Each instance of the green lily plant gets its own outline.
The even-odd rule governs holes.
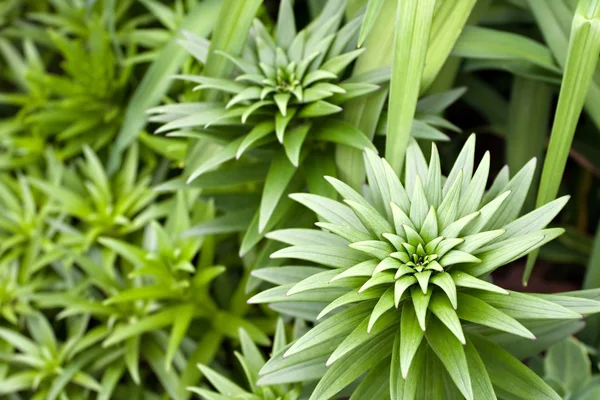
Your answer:
[[[167,104],[150,110],[152,121],[164,124],[157,132],[170,132],[168,136],[203,137],[222,143],[224,148],[200,164],[190,156],[186,163],[191,164],[184,172],[187,183],[202,179],[205,174],[227,162],[246,155],[253,158],[260,154],[265,159],[270,160],[270,166],[265,178],[256,226],[250,228],[256,235],[261,234],[283,218],[284,214],[274,211],[287,187],[294,186],[311,178],[303,176],[304,169],[310,176],[315,168],[328,168],[333,149],[327,142],[342,143],[362,149],[372,145],[366,136],[350,124],[332,116],[342,110],[340,104],[378,89],[372,78],[344,80],[344,71],[362,53],[361,49],[348,51],[355,47],[355,37],[361,22],[356,18],[340,28],[343,15],[343,1],[329,2],[318,18],[298,33],[290,1],[282,1],[273,37],[259,20],[255,20],[243,57],[219,52],[237,67],[239,74],[234,78],[219,78],[197,75],[183,75],[178,78],[198,83],[197,89],[217,90],[217,97],[209,97],[209,101],[197,103]],[[204,63],[209,50],[209,42],[190,33],[184,32],[185,39],[180,42],[199,62]],[[308,161],[299,168],[302,160]],[[316,167],[303,167],[310,164]]]
[[[52,251],[53,242],[56,237],[56,231],[45,221],[49,218],[59,218],[53,210],[51,202],[29,183],[35,177],[55,183],[60,176],[61,166],[53,157],[52,152],[46,152],[45,169],[42,173],[38,165],[29,168],[27,177],[20,173],[15,176],[7,173],[0,174],[0,240],[2,244],[0,248],[0,320],[4,319],[14,325],[22,325],[22,317],[34,314],[31,302],[36,293],[48,287],[52,280],[40,273],[49,264],[59,258],[61,254]]]
[[[32,263],[39,255],[40,247],[49,242],[53,235],[45,222],[46,218],[53,216],[51,202],[37,193],[30,182],[36,176],[41,179],[46,179],[50,182],[55,182],[60,175],[60,165],[53,157],[52,153],[48,152],[46,165],[48,169],[44,174],[34,170],[29,170],[29,179],[22,174],[18,174],[16,178],[7,173],[0,175],[0,238],[2,243],[0,247],[0,259],[17,259],[23,256],[27,263]]]
[[[236,67],[237,75],[231,78],[196,75],[179,75],[175,78],[199,84],[195,89],[209,91],[204,102],[166,104],[149,110],[150,121],[164,124],[155,132],[165,133],[172,138],[202,138],[201,146],[206,146],[207,139],[220,143],[222,147],[211,156],[199,162],[195,145],[188,155],[183,175],[171,189],[185,189],[186,184],[202,186],[205,180],[212,180],[211,172],[243,158],[270,162],[267,172],[262,174],[261,199],[253,218],[244,218],[248,223],[240,254],[246,254],[266,233],[291,216],[285,209],[285,196],[307,184],[311,191],[321,191],[320,177],[325,173],[335,174],[332,142],[360,149],[375,147],[363,132],[337,116],[346,102],[375,91],[390,78],[386,68],[346,78],[347,72],[364,50],[356,47],[361,15],[340,26],[344,16],[345,0],[329,1],[319,15],[303,29],[298,32],[290,0],[283,0],[281,4],[273,35],[257,18],[254,22],[246,48],[241,56],[220,52],[216,55],[225,57]],[[463,92],[459,90],[423,99],[412,133],[414,137],[432,140],[448,140],[442,129],[458,129],[439,116],[440,112],[455,100]],[[179,42],[199,61],[204,64],[211,49],[209,41],[184,31],[184,38]],[[386,132],[383,125],[378,131]]]
[[[249,303],[291,302],[306,312],[318,312],[317,320],[323,320],[285,351],[274,355],[263,370],[263,379],[276,382],[279,376],[309,360],[319,359],[329,367],[310,399],[330,398],[366,372],[371,371],[361,385],[371,395],[379,388],[370,381],[383,374],[389,377],[386,391],[392,399],[441,398],[494,399],[507,395],[520,398],[559,398],[547,384],[510,354],[492,342],[495,330],[531,340],[537,338],[527,325],[536,320],[580,319],[582,313],[600,312],[600,302],[569,296],[548,298],[505,290],[489,282],[487,276],[498,268],[521,257],[563,233],[561,228],[545,228],[564,206],[569,198],[563,197],[525,215],[518,217],[535,170],[534,159],[511,179],[505,167],[486,191],[490,159],[487,153],[475,169],[475,138],[472,134],[446,178],[441,174],[439,157],[435,144],[428,164],[414,140],[406,156],[404,185],[385,161],[368,149],[365,153],[365,165],[369,184],[363,196],[336,178],[325,177],[343,199],[343,203],[313,194],[295,194],[291,197],[318,214],[320,230],[289,229],[272,232],[267,237],[292,246],[276,251],[271,258],[301,260],[318,266],[297,265],[254,270],[256,276],[279,285],[250,298]],[[522,386],[505,379],[518,375]],[[422,377],[430,372],[439,378],[434,381]],[[491,329],[478,331],[478,325]],[[582,303],[590,307],[582,310]]]
[[[15,395],[21,392],[29,393],[32,400],[49,400],[71,398],[80,398],[89,391],[98,392],[102,391],[101,383],[84,370],[102,354],[102,348],[92,346],[97,340],[93,329],[88,331],[88,326],[90,319],[86,317],[72,318],[67,321],[66,328],[68,335],[67,341],[60,341],[48,320],[40,313],[36,313],[26,318],[27,330],[30,336],[26,336],[16,331],[0,327],[0,338],[14,348],[14,352],[1,352],[0,359],[15,367],[15,372],[2,377],[2,384],[0,388],[0,395]]]
[[[1,93],[0,103],[18,107],[18,112],[13,116],[1,122],[10,135],[4,135],[0,144],[6,153],[2,163],[3,168],[11,168],[27,165],[43,155],[47,142],[55,146],[59,160],[70,158],[80,153],[85,144],[97,150],[107,145],[116,134],[121,121],[126,88],[130,81],[131,68],[120,65],[105,27],[98,20],[89,24],[86,38],[73,38],[56,31],[50,31],[51,46],[55,51],[54,57],[60,57],[62,74],[56,74],[43,62],[46,56],[31,39],[23,39],[23,55],[7,40],[2,39],[3,56],[9,61],[15,85],[22,91],[14,93]]]
[[[54,263],[53,270],[60,279],[55,279],[49,290],[39,291],[32,296],[38,308],[59,310],[58,318],[87,317],[94,321],[95,347],[102,349],[107,369],[100,375],[111,383],[102,387],[108,396],[118,389],[117,383],[122,377],[138,386],[144,379],[140,365],[145,361],[151,364],[153,373],[160,378],[166,391],[174,398],[181,398],[185,389],[183,377],[195,364],[189,365],[188,359],[199,348],[201,358],[208,349],[199,345],[207,336],[207,332],[214,332],[223,337],[237,338],[238,328],[244,328],[258,344],[266,345],[271,342],[263,329],[269,322],[269,318],[247,316],[243,293],[243,285],[227,284],[218,287],[224,294],[240,300],[223,304],[212,292],[217,278],[226,272],[225,266],[214,265],[215,241],[209,238],[197,236],[184,238],[180,235],[194,223],[211,219],[214,213],[213,205],[195,201],[181,192],[167,203],[170,212],[163,224],[151,220],[141,236],[131,236],[126,240],[103,235],[84,253],[61,240],[55,244],[56,251],[62,251],[62,263]],[[95,376],[100,373],[94,369]]]
[[[154,203],[157,196],[150,188],[152,176],[149,168],[140,169],[139,147],[135,145],[128,150],[125,162],[118,174],[108,177],[100,159],[90,147],[84,147],[84,158],[78,160],[75,164],[64,167],[60,181],[50,182],[31,177],[32,184],[53,200],[52,209],[56,212],[71,217],[71,222],[67,224],[56,222],[55,226],[62,234],[61,241],[70,246],[79,246],[84,249],[89,247],[100,235],[121,237],[142,228],[151,220],[163,217],[168,211],[168,202]]]
[[[232,96],[226,103],[185,104],[162,106],[149,111],[155,115],[153,121],[166,123],[156,132],[166,132],[193,127],[206,128],[217,125],[246,124],[252,128],[248,133],[235,139],[229,146],[236,149],[232,157],[238,158],[251,148],[277,141],[282,145],[289,160],[294,166],[298,166],[302,147],[305,141],[315,135],[314,139],[328,140],[328,136],[321,131],[311,134],[313,119],[337,113],[342,110],[339,104],[376,90],[378,86],[368,82],[344,82],[341,78],[344,71],[364,50],[346,51],[359,27],[359,20],[354,20],[338,30],[343,16],[343,8],[340,1],[330,3],[320,16],[307,27],[298,33],[290,1],[283,1],[280,6],[279,16],[274,38],[257,18],[242,58],[225,52],[219,54],[229,59],[242,72],[234,79],[184,75],[175,77],[200,84],[195,89],[215,89]],[[190,33],[184,32],[186,39],[180,42],[203,64],[206,60],[209,42]],[[207,170],[225,161],[215,159],[192,173],[187,180],[191,181]]]

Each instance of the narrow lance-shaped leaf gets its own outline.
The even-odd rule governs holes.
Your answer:
[[[446,61],[458,37],[465,27],[472,10],[476,3],[476,0],[467,0],[457,2],[443,1],[437,9],[433,18],[427,51],[422,75],[420,91],[422,93],[426,92],[431,85]]]
[[[399,2],[395,36],[394,57],[390,88],[389,109],[393,111],[388,114],[388,130],[386,148],[386,158],[395,172],[399,173],[402,169],[415,110],[420,88],[421,77],[429,39],[430,29],[436,1],[430,0],[421,1],[413,0]]]
[[[109,159],[108,172],[115,172],[119,168],[121,155],[134,140],[146,123],[146,110],[158,103],[170,86],[171,80],[167,78],[175,73],[187,55],[187,51],[175,41],[171,41],[159,54],[148,70],[131,98],[127,108],[126,114]],[[213,28],[213,23],[221,7],[221,3],[215,0],[210,0],[196,4],[181,23],[180,27],[202,36],[207,36]]]
[[[389,68],[394,53],[388,50],[393,47],[395,37],[389,33],[394,31],[396,24],[396,17],[397,1],[383,1],[374,23],[364,42],[365,53],[357,61],[353,70],[353,77],[359,77],[363,74],[373,73],[383,68],[387,70],[384,82],[389,81]],[[353,100],[344,106],[343,118],[361,130],[369,139],[373,139],[382,110],[387,99],[387,88],[384,88],[366,97]],[[361,152],[343,145],[336,147],[336,163],[339,167],[340,177],[351,186],[356,189],[363,183],[365,172]]]
[[[536,206],[542,206],[556,197],[568,157],[579,116],[582,110],[598,60],[598,56],[600,52],[600,0],[581,0],[578,5],[572,24],[567,59],[556,112],[547,153],[542,173]],[[534,266],[537,255],[537,250],[528,257],[524,281],[526,282]]]

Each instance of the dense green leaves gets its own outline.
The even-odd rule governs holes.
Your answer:
[[[600,395],[600,380],[594,376],[600,296],[594,285],[598,250],[588,235],[596,224],[598,95],[597,0],[483,1],[309,0],[306,7],[295,1],[145,0],[50,1],[5,0],[0,11],[0,396],[18,399],[188,399],[194,396],[210,400],[390,399],[597,399]],[[544,279],[580,277],[570,264],[589,264],[585,291],[558,293],[547,285],[542,295],[502,289],[514,276],[495,272],[543,246],[541,256],[548,262]],[[540,168],[531,156],[543,156],[545,136],[558,83],[560,94],[539,197],[549,197],[532,210]],[[554,199],[568,154],[570,161],[559,191],[572,194]],[[509,166],[498,165],[503,147]],[[461,136],[462,130],[493,135]]]
[[[299,283],[272,288],[252,298],[252,302],[330,302],[319,318],[346,304],[352,305],[312,328],[287,351],[286,356],[295,355],[333,340],[342,342],[331,353],[327,362],[329,371],[317,386],[316,393],[331,396],[392,352],[390,392],[393,399],[400,392],[409,397],[424,390],[441,399],[441,389],[421,388],[423,370],[439,368],[447,374],[448,382],[466,398],[497,398],[492,387],[503,368],[495,365],[489,376],[478,367],[492,362],[490,357],[478,354],[479,348],[469,344],[468,357],[464,347],[469,341],[469,330],[474,324],[534,340],[534,335],[523,323],[533,320],[565,320],[581,318],[581,313],[593,310],[592,304],[582,304],[587,300],[557,296],[535,296],[506,291],[480,278],[499,267],[523,255],[562,233],[562,229],[542,229],[564,205],[565,198],[518,218],[533,172],[533,164],[527,165],[510,180],[500,181],[485,194],[483,190],[489,165],[487,157],[477,169],[474,161],[475,139],[471,137],[461,152],[443,186],[437,151],[434,145],[429,166],[416,143],[408,149],[405,185],[401,183],[386,162],[367,149],[365,159],[368,184],[365,197],[339,180],[331,178],[326,179],[343,198],[343,203],[314,195],[296,194],[292,197],[311,209],[326,222],[317,224],[328,231],[314,231],[314,243],[307,230],[279,230],[268,236],[293,246],[276,251],[272,257],[307,261],[325,266],[328,270],[303,277],[297,276]],[[352,357],[366,357],[366,365],[340,374],[340,382],[328,378],[342,373],[337,366]],[[377,346],[388,329],[395,334],[388,339],[387,353],[364,355],[359,350],[364,346]],[[282,281],[276,268],[260,274],[262,279],[276,283]],[[529,370],[522,382],[534,382],[539,392],[550,393]],[[505,362],[513,368],[518,361],[506,353]],[[462,194],[477,193],[478,201],[474,204]],[[300,271],[299,267],[285,267],[291,271]],[[343,240],[340,244],[332,238],[337,236]],[[516,388],[512,395],[523,396]],[[499,383],[502,394],[507,388]],[[433,205],[429,201],[438,197]]]

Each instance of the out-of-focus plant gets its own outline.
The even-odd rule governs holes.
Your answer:
[[[49,321],[40,313],[36,313],[26,318],[28,336],[12,330],[0,327],[0,338],[12,346],[16,351],[1,354],[0,358],[16,368],[14,372],[3,378],[0,388],[0,394],[7,395],[14,395],[21,392],[29,393],[31,399],[40,400],[64,398],[80,398],[90,391],[99,392],[103,389],[99,382],[84,369],[103,353],[103,349],[93,345],[98,341],[93,330],[88,330],[89,318],[83,317],[69,319],[66,324],[67,338],[63,341],[56,337],[56,333]]]
[[[217,399],[223,396],[237,398],[296,400],[300,398],[302,391],[302,384],[258,385],[260,369],[264,366],[266,361],[261,351],[242,328],[239,333],[242,353],[236,351],[235,355],[244,372],[246,382],[238,384],[205,365],[198,366],[207,379],[216,390],[216,392],[205,388],[199,387],[190,388],[191,391],[207,399]],[[280,319],[277,324],[272,352],[277,353],[285,348],[287,344],[284,322]],[[290,382],[297,380],[304,380],[308,378],[299,371],[296,376],[290,376]],[[249,386],[249,390],[243,388]]]
[[[24,56],[20,55],[6,40],[2,43],[14,58],[11,62],[13,76],[19,77],[18,83],[24,93],[3,93],[0,101],[18,107],[18,112],[12,117],[2,122],[7,131],[2,134],[2,146],[5,152],[3,166],[8,167],[27,165],[42,155],[47,143],[55,144],[58,158],[63,159],[79,154],[83,146],[88,145],[96,149],[103,147],[114,137],[121,121],[125,87],[130,83],[131,69],[120,67],[108,34],[100,24],[90,26],[90,37],[84,40],[71,38],[58,32],[50,32],[50,38],[57,49],[63,74],[59,75],[51,71],[47,71],[37,47],[30,41],[23,42]]]
[[[35,309],[29,305],[35,294],[48,286],[51,281],[39,272],[61,254],[51,251],[56,232],[46,221],[50,218],[60,218],[52,209],[51,202],[32,186],[31,181],[37,177],[54,183],[60,178],[61,166],[53,156],[53,152],[47,151],[43,172],[36,166],[31,167],[27,176],[20,173],[14,177],[7,173],[0,174],[0,239],[2,243],[0,249],[0,316],[13,325],[21,325],[21,317],[32,314]]]
[[[152,204],[157,195],[150,188],[151,174],[147,168],[140,169],[139,150],[135,144],[129,150],[124,164],[118,174],[108,177],[98,156],[88,147],[84,148],[84,159],[79,160],[73,165],[64,169],[61,180],[54,183],[32,178],[32,183],[53,200],[52,208],[58,213],[69,216],[73,219],[70,225],[57,225],[64,235],[64,239],[73,245],[77,243],[85,248],[95,241],[100,235],[120,237],[142,228],[153,219],[163,216],[168,212],[166,204]]]
[[[198,76],[179,76],[179,78],[200,84],[195,89],[216,89],[231,96],[231,100],[222,104],[186,104],[155,108],[154,112],[158,114],[153,120],[167,123],[157,131],[166,132],[178,129],[194,127],[206,128],[212,125],[246,123],[252,128],[249,134],[239,138],[229,146],[236,150],[230,158],[239,157],[247,150],[276,140],[283,145],[290,163],[297,167],[302,146],[307,137],[311,138],[312,119],[337,113],[342,110],[338,105],[350,99],[376,90],[378,86],[364,82],[343,82],[341,78],[344,69],[358,57],[362,50],[346,51],[358,27],[357,21],[353,21],[339,29],[343,13],[342,2],[331,2],[323,13],[305,29],[297,33],[294,14],[289,1],[282,1],[274,39],[260,21],[256,19],[243,59],[224,52],[220,55],[229,59],[242,72],[235,79]],[[209,43],[194,35],[188,35],[183,44],[200,62],[204,62]],[[216,167],[219,163],[210,164],[191,173],[190,181],[211,167]],[[321,132],[315,139],[328,140]]]
[[[590,349],[575,338],[571,337],[555,344],[549,348],[544,357],[537,357],[530,362],[532,367],[564,399],[583,400],[591,400],[600,397],[600,378],[597,374],[593,375]]]
[[[215,279],[225,272],[225,267],[212,265],[215,249],[214,241],[203,236],[182,238],[181,234],[193,224],[212,218],[215,209],[210,205],[189,200],[182,192],[168,202],[169,214],[163,226],[155,221],[149,221],[139,242],[130,236],[127,241],[103,235],[85,256],[78,254],[79,249],[72,249],[67,241],[60,241],[56,246],[63,251],[63,258],[68,264],[56,265],[57,273],[65,278],[63,282],[55,282],[51,290],[34,295],[39,308],[60,309],[59,317],[87,316],[100,323],[95,331],[95,337],[106,353],[107,364],[111,368],[105,372],[115,382],[105,390],[116,390],[114,385],[127,370],[134,383],[139,385],[142,381],[141,363],[147,360],[169,394],[178,399],[185,388],[183,376],[196,363],[188,360],[206,337],[210,342],[195,356],[210,363],[221,341],[213,336],[237,338],[238,328],[243,328],[260,344],[269,344],[269,339],[262,330],[269,319],[246,319],[243,286],[238,289],[234,284],[236,279],[219,288],[232,297],[230,303],[223,303],[210,292]],[[147,354],[144,350],[146,345],[156,349]],[[187,384],[196,382],[192,376]]]

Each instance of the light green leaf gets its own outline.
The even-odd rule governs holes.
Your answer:
[[[417,279],[412,275],[408,275],[406,276],[402,276],[397,279],[394,284],[394,302],[397,309],[399,304],[402,299],[402,297],[406,290],[414,284],[417,283]]]
[[[272,161],[266,178],[261,200],[258,232],[262,233],[273,214],[276,206],[281,198],[285,190],[295,174],[296,169],[289,161],[283,152],[279,152]]]
[[[448,194],[458,178],[462,170],[462,185],[458,193],[465,192],[472,177],[474,165],[474,158],[476,138],[474,134],[471,134],[458,156],[444,184],[443,191],[444,196],[448,196]]]
[[[376,149],[372,143],[365,134],[351,124],[341,120],[335,119],[329,119],[314,127],[310,137],[315,140],[320,140],[345,145],[356,148],[362,151],[366,148],[376,151]],[[302,111],[298,117],[302,117]]]
[[[336,105],[330,103],[323,100],[319,100],[314,102],[303,108],[298,114],[298,118],[312,118],[321,117],[341,112],[342,108]]]
[[[496,400],[497,398],[485,365],[482,360],[472,342],[469,339],[465,348],[465,354],[466,356],[473,389],[474,398],[478,400]]]
[[[328,314],[332,311],[344,305],[363,301],[368,300],[379,299],[383,294],[386,290],[386,288],[378,287],[374,287],[359,293],[354,290],[352,290],[336,299],[329,304],[321,311],[317,317],[319,320]]]
[[[537,248],[559,236],[563,233],[563,229],[559,228],[547,229],[534,233],[500,242],[487,250],[476,254],[481,261],[479,264],[468,264],[464,266],[460,266],[460,269],[474,276],[481,276],[490,273],[499,267],[519,258]]]
[[[456,311],[457,307],[457,296],[456,285],[451,275],[446,272],[436,274],[431,280],[430,280],[432,284],[436,285],[442,289],[445,293],[452,306]]]
[[[428,290],[427,293],[424,293],[418,288],[414,286],[411,289],[411,297],[415,312],[420,326],[423,331],[427,330],[426,329],[426,320],[428,307],[432,292],[432,290]]]
[[[390,86],[389,109],[395,111],[388,114],[388,129],[386,149],[386,158],[396,173],[400,173],[403,165],[406,152],[420,88],[422,73],[425,62],[435,4],[434,0],[419,1],[415,0],[410,0],[398,3],[392,66],[392,72]]]
[[[103,341],[103,347],[107,347],[125,340],[131,337],[140,335],[149,331],[156,330],[169,324],[173,321],[174,317],[178,311],[177,307],[172,307],[170,308],[166,308],[154,314],[142,318],[142,319],[130,323],[117,325],[112,334]]]
[[[294,246],[282,249],[272,254],[270,258],[291,258],[309,261],[336,268],[350,267],[364,261],[368,261],[369,257],[359,251],[345,247],[340,247],[333,253],[330,246],[322,245],[304,245],[302,246]]]
[[[349,242],[336,235],[331,234],[325,231],[314,230],[312,229],[290,228],[288,229],[283,229],[271,232],[265,235],[268,239],[274,240],[291,245],[318,245],[347,246]]]
[[[567,293],[561,293],[559,294],[531,294],[534,296],[553,302],[585,316],[600,312],[600,302],[596,300],[579,297],[571,296]],[[577,295],[575,291],[574,295]]]
[[[283,143],[286,154],[289,160],[293,166],[298,167],[302,146],[311,128],[311,124],[304,124],[295,126],[286,132],[285,136],[283,138]]]
[[[465,287],[484,290],[498,293],[503,294],[508,294],[508,292],[501,288],[483,280],[478,279],[466,273],[458,271],[452,271],[451,274],[453,279],[456,286]]]
[[[549,49],[535,41],[524,36],[518,35],[513,33],[472,26],[464,27],[463,32],[457,41],[453,50],[452,54],[457,56],[470,58],[498,59],[502,60],[506,59],[523,60],[553,72],[560,72],[560,69],[556,65]]]
[[[351,288],[355,287],[355,284],[359,284],[363,282],[363,278],[334,281],[333,278],[339,274],[339,270],[327,270],[308,277],[293,286],[285,295],[290,296],[300,293],[316,289],[320,289],[342,287]]]
[[[486,326],[517,335],[526,338],[534,340],[535,336],[518,321],[476,297],[468,295],[465,293],[459,293],[458,298],[459,302],[458,317],[466,321]]]
[[[470,375],[463,345],[440,323],[433,318],[429,323],[426,333],[426,337],[429,344],[443,364],[446,370],[458,388],[466,399],[473,400],[474,398]],[[450,308],[453,313],[454,311]]]
[[[319,69],[330,72],[337,75],[341,74],[347,66],[355,60],[359,56],[364,52],[364,49],[357,49],[352,51],[341,54],[326,61]]]
[[[450,303],[446,296],[438,294],[434,294],[428,306],[432,312],[452,333],[463,345],[466,344],[466,340],[457,313]]]
[[[466,189],[462,194],[459,209],[459,217],[463,217],[471,213],[475,212],[481,203],[486,186],[490,167],[490,157],[489,152],[486,152]]]
[[[349,207],[343,204],[325,197],[311,194],[299,193],[290,195],[290,198],[302,204],[314,212],[328,222],[338,225],[351,227],[360,231],[367,232],[360,221]]]
[[[520,361],[498,346],[480,337],[474,336],[470,338],[478,352],[486,368],[493,385],[517,398],[524,399],[535,399],[560,400],[561,398],[538,376]]]
[[[363,345],[359,351],[351,352],[330,367],[317,385],[310,398],[311,400],[324,399],[329,398],[333,396],[356,379],[366,371],[376,366],[380,361],[389,356],[392,350],[389,345],[395,332],[392,330],[389,331],[374,338]]]
[[[581,318],[580,314],[553,302],[536,297],[527,294],[511,291],[509,296],[488,292],[478,294],[478,299],[483,301],[512,317],[518,319],[576,319]]]
[[[367,36],[370,32],[376,21],[378,15],[381,10],[383,1],[381,0],[371,0],[367,2],[367,6],[364,17],[362,22],[358,40],[358,46],[362,46]]]
[[[400,343],[399,348],[399,361],[401,366],[402,378],[405,379],[408,375],[411,365],[424,336],[424,332],[421,328],[413,307],[413,306],[406,301],[402,309],[400,330],[398,332],[398,339]]]
[[[284,0],[280,3],[275,35],[278,46],[284,49],[288,48],[291,44],[296,34],[296,29],[294,13],[292,3],[290,0]]]
[[[490,220],[486,224],[483,229],[487,230],[503,228],[508,222],[512,221],[518,216],[527,196],[528,191],[532,181],[536,165],[536,160],[532,159],[518,172],[501,191],[512,191],[505,202],[503,202]]]
[[[394,307],[394,288],[389,288],[381,297],[375,306],[371,314],[368,325],[367,330],[368,333],[371,333],[376,322],[380,320],[380,318],[383,314],[389,310]],[[394,314],[396,319],[399,315]],[[382,322],[378,325],[380,326],[384,323]]]
[[[200,364],[198,366],[202,373],[215,388],[222,394],[228,397],[242,396],[246,394],[245,390],[236,384],[212,369],[204,365]]]
[[[296,283],[317,273],[326,271],[327,269],[308,266],[283,266],[281,267],[271,267],[256,269],[252,271],[252,275],[265,281],[277,285],[286,285]]]
[[[170,336],[166,354],[165,355],[165,367],[166,371],[170,370],[171,363],[179,346],[186,335],[190,324],[193,318],[195,310],[195,306],[192,304],[187,304],[179,308],[173,320],[173,325]]]
[[[549,348],[544,359],[545,378],[554,380],[561,383],[567,389],[567,393],[573,394],[579,391],[588,381],[592,377],[591,370],[591,362],[587,351],[585,345],[573,338],[569,338],[556,344]]]
[[[414,225],[416,229],[420,230],[428,214],[429,206],[424,190],[422,182],[421,176],[417,175],[414,184],[414,186],[411,198],[410,219]],[[440,206],[440,211],[444,210]]]
[[[398,315],[393,312],[385,314],[386,315],[377,321],[372,329],[368,328],[370,317],[365,318],[351,333],[346,336],[341,344],[334,351],[327,361],[326,366],[329,367],[335,363],[335,362],[351,352],[356,352],[360,346],[388,331],[395,331],[397,326],[392,327],[398,320]]]
[[[369,315],[372,309],[370,302],[362,302],[361,304],[355,305],[331,317],[320,323],[310,330],[293,344],[284,354],[284,358],[288,357],[337,337],[345,336],[348,334]]]
[[[349,205],[364,226],[376,237],[381,238],[384,233],[392,232],[392,228],[386,219],[379,214],[374,208],[366,203],[361,202],[361,203],[350,200],[345,200],[344,202]]]
[[[315,225],[326,230],[331,232],[340,237],[343,238],[349,242],[357,242],[364,241],[373,239],[371,235],[359,230],[350,227],[339,225],[323,222],[317,222]]]
[[[350,248],[355,249],[364,253],[382,260],[388,257],[390,253],[394,252],[394,248],[388,244],[384,242],[377,240],[367,240],[369,241],[364,241],[352,243],[349,246]]]

